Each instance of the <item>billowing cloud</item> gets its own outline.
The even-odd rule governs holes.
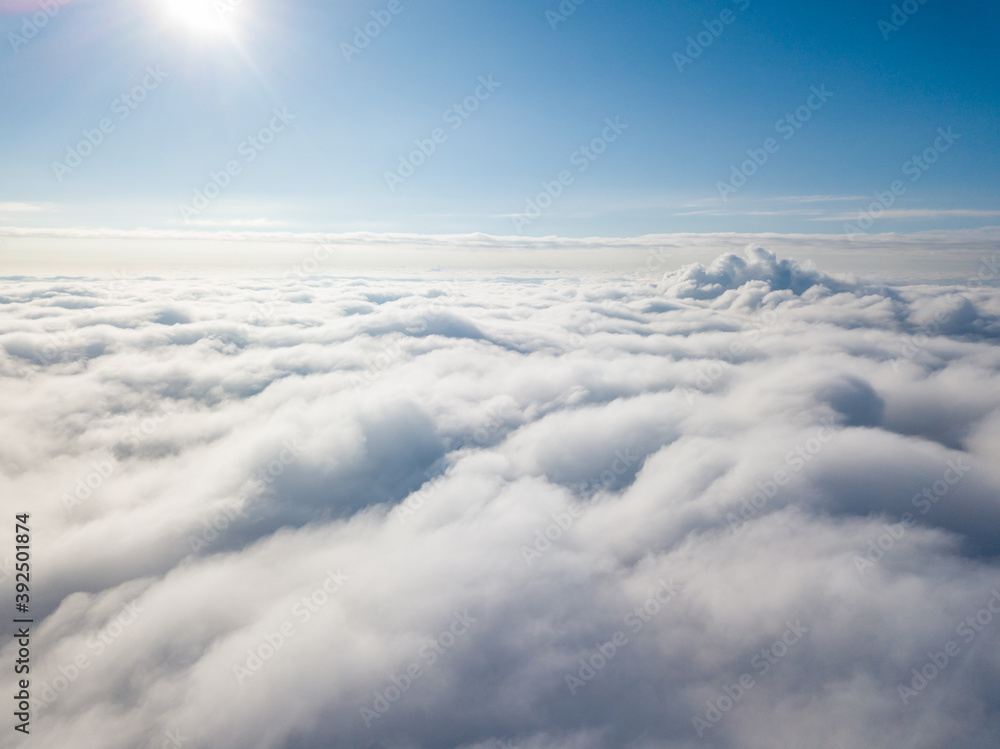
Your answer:
[[[0,443],[4,511],[32,513],[31,739],[40,746],[117,747],[460,747],[464,749],[770,748],[775,746],[992,747],[998,742],[1000,610],[1000,389],[1000,293],[987,284],[901,286],[827,273],[753,249],[650,278],[488,276],[419,280],[385,274],[244,279],[7,279],[0,295],[0,365],[4,402]],[[1,677],[6,694],[19,690],[9,667]],[[18,645],[8,638],[3,662],[13,663]]]

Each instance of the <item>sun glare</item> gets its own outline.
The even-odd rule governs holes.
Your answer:
[[[219,34],[225,32],[228,28],[227,18],[228,12],[232,10],[233,3],[222,0],[167,0],[164,4],[168,15],[177,23],[200,34]]]

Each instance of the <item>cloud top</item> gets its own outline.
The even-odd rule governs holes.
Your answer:
[[[0,292],[0,470],[4,511],[31,512],[36,553],[32,679],[34,739],[45,745],[108,749],[165,746],[288,749],[326,746],[556,749],[747,748],[823,745],[976,749],[997,744],[1000,701],[988,686],[1000,676],[1000,535],[998,292],[986,285],[896,286],[823,272],[756,247],[654,278],[490,276],[441,278],[315,276],[247,279],[8,279]],[[1,654],[10,663],[16,646],[8,638]],[[17,691],[9,668],[2,688]]]

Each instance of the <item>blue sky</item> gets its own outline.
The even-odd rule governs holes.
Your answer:
[[[198,0],[78,0],[43,11],[31,0],[1,1],[0,99],[5,103],[0,125],[0,226],[30,228],[456,233],[623,237],[672,232],[764,232],[840,234],[866,210],[873,232],[969,228],[1000,225],[998,9],[992,2],[911,1],[897,30],[878,24],[894,17],[891,2],[602,2],[495,2],[428,0],[235,2],[221,29],[200,29]],[[108,132],[76,168],[62,169],[88,130],[95,141],[103,119]],[[364,48],[354,47],[357,27],[391,19]],[[199,209],[195,197],[215,173],[225,187]],[[930,149],[935,163],[915,168],[911,159]],[[872,206],[875,192],[892,199],[885,213]],[[138,85],[141,102],[122,102]],[[414,154],[420,140],[431,155]]]

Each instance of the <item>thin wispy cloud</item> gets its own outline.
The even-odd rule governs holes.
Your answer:
[[[0,202],[0,214],[12,214],[35,213],[51,211],[55,209],[54,205],[50,203],[7,202]]]
[[[807,195],[805,196],[782,196],[770,198],[768,199],[781,202],[804,203],[820,203],[850,201],[864,201],[868,196],[848,195]]]
[[[978,218],[994,218],[1000,216],[1000,210],[964,209],[920,209],[885,209],[878,213],[879,219],[916,220],[920,220],[973,217]],[[810,219],[817,221],[852,221],[857,219],[857,212],[853,213],[842,213],[830,216]]]
[[[265,218],[249,218],[243,219],[238,218],[234,219],[223,219],[217,220],[197,219],[193,219],[188,222],[191,226],[198,227],[224,227],[254,229],[257,228],[273,228],[287,226],[287,222],[277,221]]]

